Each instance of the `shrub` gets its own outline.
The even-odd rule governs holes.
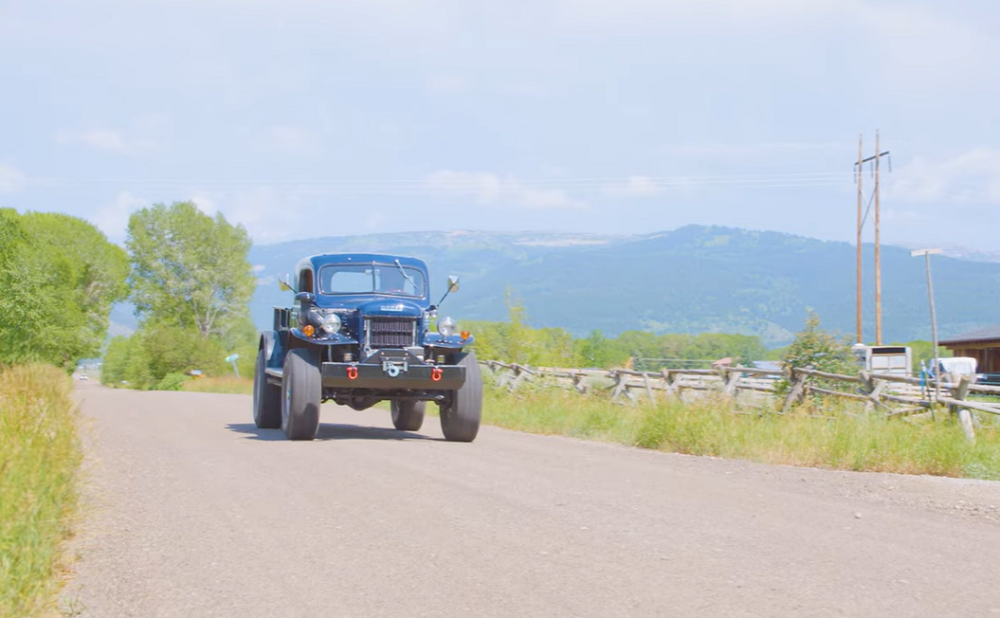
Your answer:
[[[154,390],[177,391],[183,390],[184,383],[189,379],[187,375],[180,373],[169,373],[161,379]]]

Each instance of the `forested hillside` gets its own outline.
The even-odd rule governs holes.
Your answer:
[[[426,259],[431,269],[434,294],[441,294],[448,273],[462,276],[462,292],[449,299],[446,311],[464,320],[503,320],[506,316],[505,295],[510,291],[523,304],[531,327],[563,327],[579,338],[597,329],[609,336],[636,329],[660,333],[718,332],[757,335],[769,346],[789,343],[812,307],[831,330],[854,333],[854,247],[848,243],[823,241],[785,234],[716,227],[689,226],[671,232],[625,237],[555,234],[452,232],[318,238],[252,247],[250,257],[260,281],[250,309],[259,328],[271,322],[270,306],[289,302],[290,297],[276,287],[276,276],[292,271],[297,259],[316,252],[367,251],[398,252]],[[934,271],[940,335],[944,337],[1000,321],[1000,264],[934,256]],[[923,261],[911,258],[907,249],[883,246],[884,323],[886,340],[928,339],[930,334]],[[866,247],[866,340],[873,339],[873,292],[871,247]]]

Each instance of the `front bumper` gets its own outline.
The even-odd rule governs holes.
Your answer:
[[[322,386],[326,388],[347,389],[396,390],[402,389],[415,390],[457,390],[465,383],[465,367],[450,365],[409,364],[404,371],[398,366],[399,372],[394,376],[383,364],[323,362],[321,366]]]

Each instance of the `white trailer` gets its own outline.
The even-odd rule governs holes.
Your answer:
[[[912,357],[911,347],[906,346],[870,346],[862,344],[855,344],[852,348],[860,366],[871,373],[894,375],[908,377],[913,376]]]

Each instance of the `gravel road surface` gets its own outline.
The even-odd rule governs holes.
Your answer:
[[[291,444],[277,431],[254,428],[249,396],[112,390],[81,383],[77,392],[88,427],[88,510],[77,541],[77,577],[68,584],[64,601],[85,617],[229,617],[236,618],[416,616],[595,616],[770,616],[970,617],[1000,615],[1000,483],[798,469],[659,453],[557,437],[532,436],[484,426],[475,444],[444,443],[436,418],[429,418],[420,434],[394,431],[387,410],[356,411],[325,405],[318,441]]]

